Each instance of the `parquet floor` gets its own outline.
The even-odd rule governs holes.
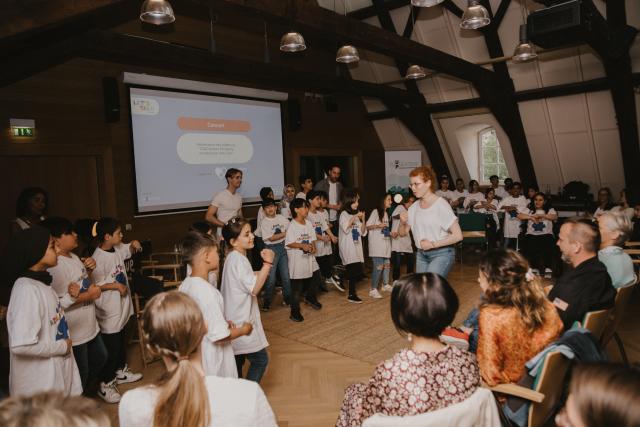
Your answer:
[[[359,293],[365,304],[355,306],[345,302],[345,295],[334,290],[320,297],[324,307],[319,312],[303,305],[304,323],[298,324],[288,321],[288,309],[275,304],[270,312],[261,314],[269,343],[270,364],[261,384],[276,414],[279,426],[296,427],[321,427],[334,425],[341,405],[344,389],[351,383],[368,379],[376,364],[396,352],[405,342],[395,331],[390,323],[388,293],[381,301],[367,298],[368,282],[362,282],[359,286]],[[460,297],[460,308],[456,321],[460,321],[475,303],[478,295],[476,266],[465,260],[465,266],[456,265],[450,275],[450,280]],[[640,362],[640,292],[636,292],[628,309],[620,331],[631,362]],[[161,374],[163,368],[161,362],[154,362],[144,370],[145,378],[139,383],[121,386],[121,392],[151,382]],[[139,372],[142,368],[137,344],[130,348],[129,357],[131,368]],[[117,405],[105,405],[115,426],[117,426]],[[619,360],[617,349],[611,345],[608,350],[613,360]]]

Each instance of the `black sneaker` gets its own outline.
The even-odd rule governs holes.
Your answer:
[[[304,321],[304,317],[299,313],[291,313],[290,317],[290,321],[291,320],[295,322],[302,322]]]
[[[361,304],[362,302],[362,300],[356,295],[349,295],[347,299],[348,299],[348,302],[353,303]]]
[[[306,298],[305,297],[304,302],[309,305],[313,308],[317,310],[319,310],[322,308],[322,304],[316,299],[310,299]]]

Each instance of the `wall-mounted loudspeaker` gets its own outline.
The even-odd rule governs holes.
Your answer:
[[[302,119],[300,103],[296,98],[290,98],[287,102],[287,106],[289,122],[289,129],[292,131],[296,131],[300,129],[302,124]]]
[[[120,112],[119,91],[117,79],[112,77],[103,77],[102,81],[103,87],[104,108],[106,121],[109,123],[117,122],[120,118]]]

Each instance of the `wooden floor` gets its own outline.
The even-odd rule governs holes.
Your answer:
[[[334,290],[320,297],[325,308],[319,311],[313,311],[307,306],[303,306],[305,322],[298,324],[288,321],[288,309],[275,304],[270,312],[264,313],[262,317],[269,343],[268,351],[270,358],[268,369],[261,384],[276,414],[279,426],[296,427],[334,426],[340,408],[345,387],[352,383],[368,379],[377,363],[388,357],[404,345],[405,341],[399,337],[389,322],[388,293],[382,301],[367,298],[368,283],[362,282],[359,286],[359,294],[364,300],[364,304],[356,306],[344,303],[345,295]],[[476,265],[465,259],[466,266],[456,265],[449,277],[461,300],[457,320],[461,319],[476,301],[478,294]],[[620,331],[631,362],[640,362],[640,292],[635,292]],[[161,362],[153,362],[144,371],[145,378],[139,383],[120,386],[121,392],[151,382],[162,373],[163,369]],[[139,372],[142,368],[137,345],[130,347],[129,357],[131,368]],[[367,324],[350,324],[349,319],[356,316],[357,310],[367,313]],[[117,405],[105,405],[105,409],[109,412],[114,426],[117,426]],[[368,346],[358,349],[358,334],[363,335],[366,329]],[[608,352],[613,360],[619,360],[619,355],[614,345],[610,345]],[[331,321],[341,326],[338,330],[330,325]],[[340,334],[343,329],[347,331],[346,335],[331,339]],[[318,334],[311,333],[316,329],[323,330]],[[371,312],[380,313],[372,318]]]

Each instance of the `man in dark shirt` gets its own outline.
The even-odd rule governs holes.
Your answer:
[[[600,243],[600,233],[597,225],[591,221],[583,218],[571,218],[564,223],[560,230],[557,243],[562,253],[562,260],[574,267],[559,278],[556,284],[547,296],[557,309],[566,329],[570,329],[574,321],[581,321],[587,312],[609,308],[613,306],[616,294],[605,266],[598,260],[597,253]]]

